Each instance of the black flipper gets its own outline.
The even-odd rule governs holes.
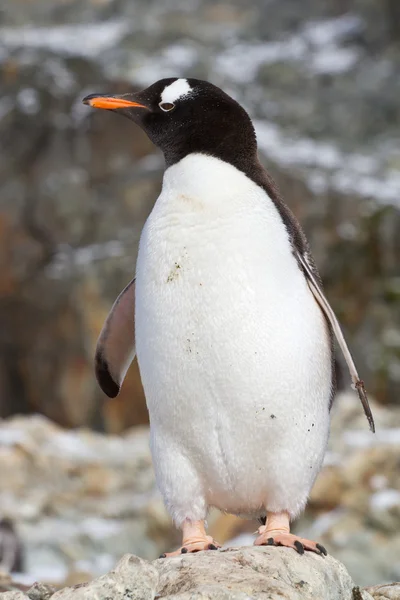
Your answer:
[[[375,432],[375,428],[373,416],[369,404],[363,381],[359,377],[356,367],[344,337],[339,323],[334,312],[322,291],[305,256],[303,256],[300,252],[296,252],[297,258],[302,267],[304,273],[306,277],[309,287],[331,326],[348,366],[353,385],[357,391],[370,427],[371,432]]]
[[[119,295],[109,313],[101,332],[97,343],[95,357],[95,371],[97,380],[104,393],[111,398],[117,396],[127,371],[135,356],[135,279],[133,279]]]

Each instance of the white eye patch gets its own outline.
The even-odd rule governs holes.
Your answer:
[[[186,79],[177,79],[176,81],[164,88],[163,92],[161,94],[161,103],[169,103],[173,104],[179,99],[183,97],[188,95],[192,90]]]

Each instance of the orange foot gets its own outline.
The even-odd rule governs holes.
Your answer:
[[[181,547],[177,551],[162,554],[159,558],[175,557],[187,553],[194,553],[206,550],[216,550],[221,547],[211,536],[206,535],[203,521],[198,521],[196,522],[185,522],[183,525],[183,542]]]
[[[290,533],[289,522],[289,515],[285,512],[280,513],[269,513],[267,519],[266,525],[261,526],[258,530],[259,535],[253,544],[259,546],[264,545],[283,546],[295,549],[300,554],[304,554],[305,550],[314,552],[322,556],[327,556],[327,551],[323,546],[318,543],[297,536]]]
[[[320,555],[327,555],[326,549],[318,543],[297,536],[293,534],[266,530],[259,535],[254,544],[259,546],[264,545],[283,546],[295,549],[300,554],[304,554],[305,550],[312,551]]]
[[[182,554],[189,553],[195,553],[200,551],[211,550],[216,550],[221,547],[211,536],[205,536],[205,538],[194,538],[185,540],[182,546],[178,550],[160,555],[160,558],[164,558],[178,556]]]

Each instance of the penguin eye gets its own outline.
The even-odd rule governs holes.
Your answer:
[[[160,104],[159,102],[159,107],[160,107],[162,111],[167,112],[172,111],[175,107],[174,103],[162,102]]]

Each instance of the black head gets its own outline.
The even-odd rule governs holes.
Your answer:
[[[86,97],[82,102],[94,107],[115,111],[131,119],[142,128],[153,142],[163,151],[167,166],[172,165],[190,153],[199,152],[210,154],[231,163],[254,161],[257,150],[254,128],[246,111],[233,99],[217,87],[205,81],[194,79],[168,78],[157,82],[141,92],[115,96],[94,94]]]

